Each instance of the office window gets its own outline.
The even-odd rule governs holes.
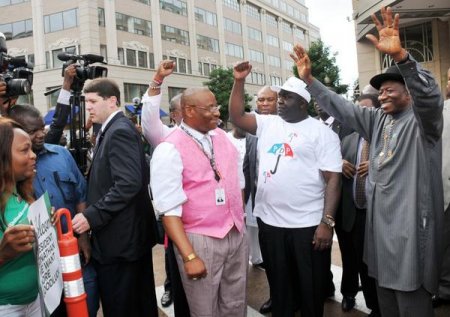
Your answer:
[[[246,8],[246,12],[247,16],[249,16],[258,20],[261,20],[261,15],[259,11],[259,8],[249,3],[247,3]]]
[[[215,70],[218,66],[215,64],[200,62],[198,64],[199,68],[199,72],[204,76],[209,76],[211,71]]]
[[[0,32],[2,32],[5,36],[7,41],[8,40],[17,39],[32,36],[33,34],[32,21],[33,20],[30,19],[26,20],[18,21],[14,22],[0,25]]]
[[[176,28],[166,25],[161,24],[161,38],[164,40],[170,41],[189,46],[189,32],[187,31]]]
[[[25,2],[27,2],[30,0],[0,0],[0,7],[5,6],[17,4]]]
[[[281,77],[276,76],[272,76],[271,74],[270,79],[270,84],[273,85],[280,86],[282,85],[282,81]]]
[[[197,33],[197,46],[198,48],[214,52],[218,53],[219,51],[219,42],[217,39],[213,39],[205,36],[199,35]]]
[[[151,0],[133,0],[147,5],[150,5]]]
[[[266,40],[267,44],[275,47],[279,47],[279,41],[278,37],[268,34],[267,35]]]
[[[44,29],[45,33],[49,33],[59,31],[66,29],[71,28],[78,26],[78,8],[68,10],[44,16]]]
[[[240,8],[238,0],[223,0],[223,5],[237,11],[240,11]]]
[[[101,44],[100,47],[100,55],[104,57],[104,61],[107,61],[107,45],[105,45]]]
[[[130,16],[120,13],[116,13],[116,29],[119,30],[137,34],[147,36],[152,36],[152,30],[151,21],[146,20]]]
[[[294,65],[292,60],[284,60],[284,66],[286,70],[288,70],[292,72],[292,69]]]
[[[126,49],[126,57],[127,65],[130,66],[137,66],[136,50],[128,49]]]
[[[294,30],[294,35],[298,38],[302,40],[306,39],[305,38],[304,32],[306,32],[302,29],[296,28]]]
[[[281,67],[281,59],[279,57],[270,55],[268,57],[268,61],[269,65],[277,67]]]
[[[265,85],[265,75],[261,73],[255,72],[251,72],[250,76],[247,76],[246,80],[248,83],[260,85]]]
[[[264,63],[264,60],[263,53],[259,51],[255,50],[249,49],[249,59],[253,61],[259,62],[260,63]]]
[[[99,6],[98,11],[98,25],[102,27],[105,27],[105,17],[104,8],[100,8]]]
[[[266,20],[268,25],[273,27],[278,28],[278,26],[277,17],[274,16],[270,14],[266,14]]]
[[[143,94],[144,95],[148,88],[148,84],[125,83],[124,83],[124,99],[126,103],[131,103],[133,99],[133,98],[137,97],[142,98]]]
[[[70,46],[68,47],[62,48],[49,51],[46,52],[46,67],[47,69],[54,68],[58,68],[62,67],[63,61],[60,61],[57,57],[58,54],[63,52],[67,52],[69,54],[78,54],[78,47],[74,46]]]
[[[283,31],[287,33],[292,34],[292,28],[291,24],[285,21],[281,21],[283,22],[281,23]]]
[[[121,65],[125,65],[125,56],[124,49],[119,47],[118,48],[118,58],[120,62]]]
[[[217,16],[215,13],[199,8],[195,8],[195,19],[200,22],[208,24],[208,25],[217,26]]]
[[[118,58],[121,65],[125,65],[134,67],[149,68],[149,58],[148,60],[149,53],[145,51],[136,50],[132,49],[125,49],[118,47]],[[153,55],[154,54],[150,53],[150,68],[154,68],[154,62]]]
[[[181,93],[183,93],[183,91],[187,88],[175,87],[168,87],[168,92],[169,100],[170,100],[175,96]]]
[[[179,57],[171,56],[167,57],[167,55],[163,55],[163,60],[168,59],[169,59],[175,62],[175,66],[174,71],[176,73],[188,74],[192,74],[191,60]]]
[[[167,11],[177,14],[187,16],[187,6],[186,2],[177,0],[160,0],[160,8]]]
[[[230,19],[224,18],[224,26],[225,30],[235,33],[240,34],[242,34],[241,25],[241,23],[235,21]]]
[[[149,53],[149,65],[151,69],[155,69],[154,53]]]
[[[148,68],[148,61],[147,52],[141,51],[139,51],[137,52],[138,56],[138,66],[144,68]]]
[[[242,58],[244,57],[243,54],[243,47],[235,44],[229,43],[225,43],[225,51],[226,55]]]
[[[287,51],[292,52],[293,50],[293,44],[289,42],[283,41],[283,49]]]
[[[254,28],[250,27],[248,27],[248,34],[249,38],[258,41],[262,42],[262,32]]]

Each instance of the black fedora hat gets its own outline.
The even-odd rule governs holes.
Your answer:
[[[370,85],[379,90],[383,82],[388,81],[394,81],[399,82],[405,85],[405,82],[403,77],[396,66],[392,66],[388,68],[387,68],[385,72],[381,74],[379,74],[371,78],[370,83]]]

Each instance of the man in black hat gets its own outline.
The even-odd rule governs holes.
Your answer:
[[[401,45],[399,34],[399,14],[393,17],[391,8],[381,8],[382,23],[373,14],[372,19],[379,33],[379,39],[372,35],[366,36],[381,53],[390,55],[395,64],[385,72],[372,78],[370,84],[379,91],[380,109],[358,107],[330,91],[312,76],[310,59],[301,45],[296,45],[291,56],[296,63],[299,75],[307,84],[310,92],[328,113],[355,130],[370,143],[369,168],[367,190],[367,211],[364,256],[369,275],[376,279],[381,316],[433,316],[431,294],[436,292],[441,255],[443,206],[441,168],[441,144],[443,99],[436,81],[429,72],[423,69]]]

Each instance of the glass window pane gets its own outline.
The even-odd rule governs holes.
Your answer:
[[[63,52],[63,49],[52,50],[52,56],[53,68],[57,68],[62,67],[63,62],[58,59],[57,56],[59,53]]]
[[[137,65],[136,60],[136,52],[135,50],[127,49],[126,52],[127,65],[130,66],[135,66]]]
[[[178,61],[178,71],[181,73],[186,73],[186,59],[179,58]]]
[[[10,23],[7,24],[4,24],[0,25],[0,32],[2,32],[5,36],[7,41],[12,39],[12,24]]]
[[[77,26],[77,9],[73,9],[73,10],[64,11],[63,14],[64,29],[71,28]]]
[[[120,62],[121,65],[124,65],[125,63],[124,53],[124,49],[122,48],[118,48],[118,58]]]
[[[58,31],[63,29],[63,20],[62,15],[61,13],[58,13],[50,15],[50,28],[49,32],[53,32]]]
[[[147,68],[148,66],[147,58],[147,54],[146,52],[138,51],[138,63],[139,67]]]

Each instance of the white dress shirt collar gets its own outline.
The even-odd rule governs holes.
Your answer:
[[[111,113],[104,123],[102,123],[101,130],[99,131],[103,132],[105,128],[108,124],[113,118],[117,113],[121,112],[120,108],[119,110],[115,111],[116,112]]]

